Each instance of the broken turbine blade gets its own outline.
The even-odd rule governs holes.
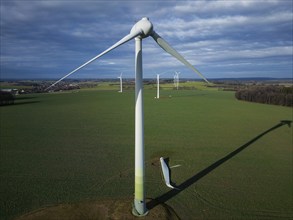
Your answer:
[[[166,162],[165,161],[163,157],[161,157],[160,160],[162,171],[166,186],[170,188],[179,190],[179,189],[171,185],[170,169]]]

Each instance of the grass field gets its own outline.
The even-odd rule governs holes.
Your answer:
[[[173,208],[181,219],[292,219],[293,190],[292,185],[292,127],[279,124],[280,120],[292,120],[292,108],[236,101],[232,92],[200,90],[161,90],[160,100],[155,100],[156,90],[145,90],[145,141],[146,163],[146,183],[147,197],[167,204]],[[11,219],[24,213],[47,206],[63,203],[72,203],[92,200],[127,199],[133,197],[134,173],[134,91],[126,91],[122,93],[111,91],[89,90],[85,91],[48,94],[35,94],[19,96],[14,105],[0,107],[0,142],[1,146],[0,175],[0,219]],[[162,180],[159,162],[160,156],[169,157],[170,166],[180,164],[180,167],[172,169],[172,178],[182,191],[173,191],[166,187]],[[147,204],[151,208],[156,206],[155,202]]]

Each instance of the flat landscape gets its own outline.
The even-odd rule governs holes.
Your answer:
[[[146,194],[149,199],[148,206],[151,213],[159,203],[165,203],[172,208],[181,219],[292,219],[293,189],[292,170],[292,127],[288,126],[292,120],[292,108],[279,106],[246,102],[237,100],[232,91],[219,91],[215,89],[199,87],[193,90],[176,90],[165,88],[161,90],[160,99],[155,99],[156,89],[148,89],[144,90],[145,129]],[[127,90],[118,94],[118,85],[110,89],[92,89],[40,94],[18,95],[14,105],[0,106],[0,219],[13,219],[26,213],[46,207],[61,204],[85,203],[91,201],[100,201],[131,200],[134,192],[134,90]],[[169,166],[182,165],[172,169],[172,180],[180,190],[172,190],[166,187],[162,178],[159,157],[169,158]]]

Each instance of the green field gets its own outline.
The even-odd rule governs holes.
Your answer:
[[[278,123],[282,120],[292,120],[292,108],[244,102],[236,100],[233,92],[201,90],[166,90],[161,90],[160,100],[155,100],[156,90],[145,90],[145,141],[146,163],[146,186],[147,196],[170,205],[182,219],[293,219],[292,154],[292,128]],[[19,96],[14,105],[0,107],[0,142],[1,146],[0,163],[0,219],[11,219],[24,213],[46,206],[63,203],[71,203],[94,200],[132,198],[134,189],[134,91],[117,92],[117,91],[92,90],[73,92],[46,94],[33,94]],[[159,162],[160,156],[169,157],[170,166],[180,164],[180,167],[172,169],[172,178],[182,191],[173,191],[166,187],[162,180]],[[243,149],[243,151],[232,154],[236,149]],[[147,204],[151,208],[157,204]]]

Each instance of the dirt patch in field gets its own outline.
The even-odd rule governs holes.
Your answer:
[[[83,202],[72,204],[60,204],[55,206],[45,207],[20,216],[15,220],[84,220],[105,219],[114,220],[123,219],[127,220],[144,219],[150,220],[154,219],[163,220],[175,220],[179,219],[179,218],[172,208],[165,204],[158,205],[149,211],[147,215],[143,217],[137,217],[133,216],[132,211],[132,199],[128,199],[96,201],[91,201]]]

